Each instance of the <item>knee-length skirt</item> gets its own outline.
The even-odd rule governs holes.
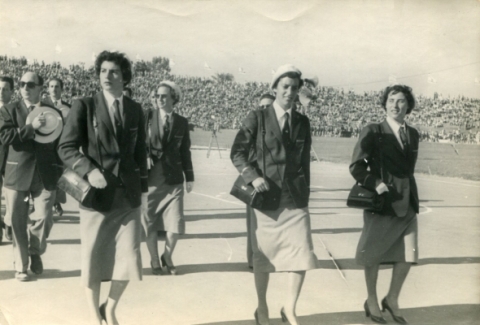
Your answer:
[[[399,217],[379,214],[368,211],[364,211],[364,225],[360,239],[357,247],[356,256],[356,264],[368,266],[379,264],[389,264],[399,262],[409,262],[415,265],[418,261],[418,229],[417,216],[411,205],[405,217]]]
[[[118,280],[142,280],[142,266],[140,249],[141,237],[140,207],[132,208],[126,198],[124,189],[116,189],[112,210],[104,213],[80,207],[80,226],[82,261],[81,272],[82,284],[89,287],[101,281]]]
[[[318,260],[314,252],[311,230],[310,218],[308,208],[296,208],[291,201],[282,198],[279,209],[272,211],[260,210],[254,209],[254,213],[250,224],[251,240],[253,252],[253,264],[254,272],[266,272],[301,271],[313,269],[317,268]]]
[[[148,214],[142,214],[142,223],[146,236],[153,231],[166,231],[179,234],[185,234],[184,205],[183,207],[184,190],[183,183],[172,185],[167,184],[161,163],[157,162],[149,172],[148,181]]]

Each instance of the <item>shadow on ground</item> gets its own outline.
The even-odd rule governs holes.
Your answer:
[[[469,304],[463,305],[447,305],[412,308],[403,310],[403,314],[407,319],[411,325],[456,325],[460,324],[465,325],[477,325],[480,318],[480,305]],[[363,324],[374,324],[371,320],[365,318],[365,313],[356,311],[354,312],[345,312],[320,314],[298,317],[302,325],[319,325],[317,324],[330,325]],[[252,319],[239,321],[226,321],[210,323],[199,323],[195,325],[250,325],[255,323],[252,311]],[[396,324],[389,314],[383,314],[389,324]],[[272,325],[282,324],[281,319],[275,318],[270,320]]]

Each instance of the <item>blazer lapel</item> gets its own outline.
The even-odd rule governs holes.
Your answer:
[[[178,123],[178,119],[176,118],[176,114],[174,111],[171,115],[169,135],[168,133],[167,142],[168,144],[171,140],[174,133],[175,134],[176,131],[179,126]]]
[[[153,145],[154,148],[158,149],[162,148],[162,143],[160,133],[159,115],[159,111],[160,110],[156,109],[153,111],[151,125],[151,131],[150,140]]]
[[[26,120],[28,113],[28,109],[25,104],[23,100],[21,100],[17,106],[16,109],[17,110],[16,115],[16,121],[18,125],[20,128],[24,126],[25,126]]]
[[[102,92],[99,92],[95,97],[95,103],[96,115],[99,120],[103,122],[107,128],[110,133],[115,137],[115,133],[112,122],[110,118],[106,101]]]
[[[293,109],[292,110],[292,124],[291,122],[292,130],[292,143],[295,143],[296,139],[298,136],[300,129],[300,118],[299,114],[296,110],[295,108]]]
[[[128,137],[130,136],[131,115],[132,117],[133,115],[132,108],[127,100],[125,96],[123,98],[123,111],[122,122],[123,124],[122,143],[125,143],[129,141]],[[120,147],[124,147],[122,144]]]
[[[391,139],[393,139],[394,145],[397,149],[398,151],[404,155],[405,155],[405,151],[404,151],[396,137],[396,136],[390,126],[386,120],[384,120],[381,124],[382,128],[384,133],[390,135]]]
[[[265,115],[265,126],[266,130],[271,130],[271,131],[280,142],[283,143],[283,141],[280,128],[278,123],[277,118],[273,105],[270,105],[265,111],[264,109]]]

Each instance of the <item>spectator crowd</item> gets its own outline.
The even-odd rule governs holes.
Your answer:
[[[190,124],[205,130],[211,130],[215,126],[225,129],[238,129],[241,122],[250,110],[257,108],[260,95],[269,92],[269,84],[262,82],[237,83],[231,78],[225,78],[225,74],[218,74],[210,78],[183,76],[171,74],[169,58],[156,57],[149,61],[138,61],[134,63],[135,75],[129,87],[133,90],[133,99],[142,104],[145,109],[151,108],[149,95],[161,80],[167,79],[175,82],[182,89],[184,98],[176,108],[177,113],[188,118]],[[384,112],[379,103],[380,91],[358,93],[348,90],[318,85],[310,88],[310,104],[306,107],[301,107],[301,111],[310,118],[313,135],[331,137],[356,137],[365,125],[383,120]],[[480,143],[480,99],[461,96],[445,98],[436,92],[432,98],[417,94],[417,107],[408,117],[407,122],[419,130],[422,141],[439,142],[448,141],[458,143]],[[65,85],[62,99],[70,103],[76,98],[93,95],[101,89],[92,67],[86,67],[84,62],[65,67],[57,62],[51,64],[19,58],[0,56],[0,75],[11,76],[16,82],[26,70],[34,70],[47,80],[54,77],[62,79]],[[18,99],[18,89],[13,100]]]

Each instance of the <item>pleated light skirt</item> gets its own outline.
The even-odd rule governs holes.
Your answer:
[[[370,266],[378,264],[390,264],[398,262],[406,262],[414,264],[418,263],[418,229],[417,216],[411,205],[406,216],[402,217],[390,216],[364,211],[364,225],[360,239],[357,247],[356,256],[356,261],[358,265]]]
[[[166,182],[161,163],[157,162],[152,168],[149,173],[148,180],[148,214],[142,214],[142,223],[146,236],[153,231],[166,231],[179,234],[185,234],[184,205],[183,206],[184,188],[183,184],[168,185]]]
[[[142,280],[142,266],[140,248],[141,236],[140,207],[132,208],[126,198],[124,189],[116,189],[112,211],[103,213],[85,209],[80,206],[80,228],[82,261],[81,272],[81,283],[89,287],[101,281],[118,280]]]
[[[253,252],[253,264],[254,272],[269,272],[300,271],[309,270],[317,268],[318,260],[314,252],[313,243],[311,233],[311,226],[308,208],[297,209],[291,201],[282,199],[280,206],[277,210],[273,211],[260,210],[254,209],[254,213],[250,224],[251,240]]]

